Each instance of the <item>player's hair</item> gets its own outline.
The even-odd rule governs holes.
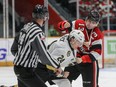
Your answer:
[[[97,24],[100,20],[100,16],[101,17],[99,13],[95,8],[93,11],[92,9],[86,18],[87,21],[88,19],[96,22]]]
[[[33,18],[36,19],[45,19],[45,17],[49,18],[49,13],[47,7],[45,7],[42,5],[37,4],[33,10],[32,15]]]

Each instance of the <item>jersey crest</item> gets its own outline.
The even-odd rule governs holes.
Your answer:
[[[67,53],[67,57],[69,57],[71,55],[71,51],[68,51]]]

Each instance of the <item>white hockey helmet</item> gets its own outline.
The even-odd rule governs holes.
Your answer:
[[[85,40],[85,37],[82,31],[80,30],[75,30],[77,29],[73,30],[72,30],[69,35],[70,38],[72,38],[72,37],[79,41],[80,45],[81,46],[82,46]]]

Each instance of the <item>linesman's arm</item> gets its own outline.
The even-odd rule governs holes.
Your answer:
[[[46,47],[46,45],[44,41],[45,38],[43,38],[42,34],[38,34],[35,38],[33,42],[31,44],[33,49],[38,53],[39,57],[39,58],[43,64],[47,64],[56,68],[60,67],[59,66],[59,64],[56,60],[55,61],[49,53]]]

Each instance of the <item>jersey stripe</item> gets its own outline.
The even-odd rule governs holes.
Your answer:
[[[19,65],[25,67],[37,67],[37,65],[40,59],[41,59],[40,57],[40,53],[37,53],[33,48],[34,44],[32,47],[32,43],[37,37],[38,41],[38,44],[41,45],[37,48],[37,47],[35,48],[39,49],[43,50],[43,55],[45,52],[45,56],[44,54],[45,57],[41,57],[44,59],[44,58],[48,60],[47,63],[52,63],[51,65],[55,67],[58,67],[58,63],[57,65],[56,60],[55,62],[47,51],[46,53],[46,46],[44,41],[40,39],[43,37],[45,37],[43,32],[42,31],[41,27],[36,24],[37,23],[31,22],[26,25],[24,27],[21,31],[20,33],[19,40],[18,51],[15,57],[14,62],[15,65]]]
[[[42,51],[40,52],[40,56],[43,55],[41,56],[46,57],[44,58],[39,59],[43,61],[43,63],[47,63],[48,61],[52,62],[48,64],[50,65],[53,65],[55,67],[59,66],[60,65],[56,62],[58,61],[53,60],[53,59],[49,53],[50,52],[46,51],[47,49],[44,42],[43,41],[43,40],[38,39],[39,41],[38,45],[42,46],[39,48],[39,51]],[[38,35],[40,36],[36,36],[39,38],[41,38],[41,35]],[[51,63],[52,63],[53,64],[51,64]]]

